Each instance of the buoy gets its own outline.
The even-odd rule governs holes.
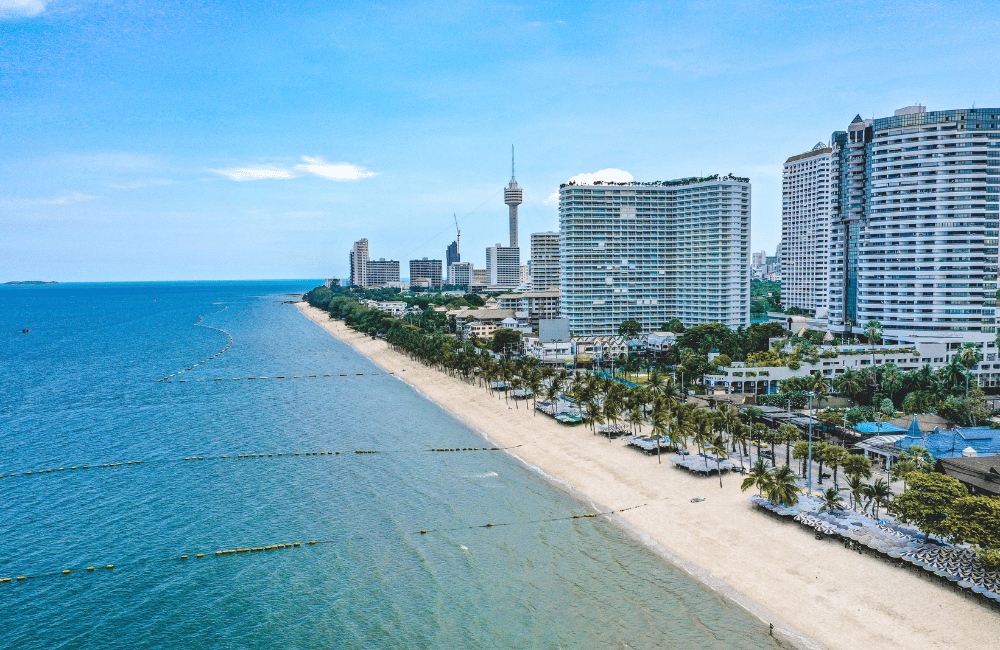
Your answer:
[[[0,578],[0,583],[4,583],[12,581],[11,580],[11,578],[2,578],[1,580]]]
[[[491,527],[495,526],[491,523],[489,523],[484,526],[486,527]]]
[[[183,555],[179,557],[181,558],[180,559],[184,560],[188,559],[188,557],[187,555]]]
[[[70,574],[71,572],[71,570],[67,569],[62,571],[62,574]]]
[[[86,568],[87,571],[94,571],[95,569],[96,568],[91,566]]]
[[[422,529],[421,531],[420,529],[420,534],[426,534],[428,531],[426,529]]]
[[[313,540],[309,542],[310,545],[314,545],[317,544],[317,541]]]
[[[18,576],[17,579],[18,581],[22,581],[26,579],[26,576]]]
[[[64,468],[58,468],[58,471],[64,471]]]
[[[199,553],[195,556],[198,558],[200,558],[204,557],[204,555],[203,553]]]
[[[298,542],[293,543],[294,547],[298,547],[302,544]]]
[[[111,569],[115,568],[115,565],[111,564],[108,565],[107,564],[105,568],[110,570]]]

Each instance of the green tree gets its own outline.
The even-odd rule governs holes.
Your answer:
[[[917,471],[916,463],[910,460],[897,460],[892,466],[891,475],[894,480],[902,480],[905,492],[909,474]]]
[[[954,501],[968,495],[967,489],[957,480],[942,474],[925,474],[915,473],[910,475],[910,483],[906,491],[894,499],[892,509],[902,521],[913,524],[928,537],[932,535],[939,538],[945,538],[951,533],[947,521],[947,514]]]
[[[746,478],[741,482],[741,490],[744,491],[752,487],[757,487],[759,495],[762,495],[764,490],[769,486],[771,477],[771,470],[765,461],[759,458],[751,466]]]
[[[786,445],[786,465],[790,465],[791,445],[801,439],[801,432],[797,426],[789,424],[783,424],[779,426],[778,431],[780,437],[780,441]]]
[[[841,465],[844,469],[844,473],[849,477],[858,477],[862,479],[870,479],[872,475],[872,467],[871,460],[865,456],[861,455],[851,454],[842,460]]]
[[[949,507],[946,520],[947,536],[955,543],[968,543],[976,547],[985,566],[991,570],[1000,569],[1000,498],[985,496],[964,496],[955,499]]]
[[[642,327],[640,323],[634,319],[628,319],[619,324],[618,333],[620,336],[633,337],[638,335],[642,331]]]
[[[880,478],[869,486],[868,494],[872,501],[873,516],[878,519],[879,507],[882,506],[889,507],[891,498],[893,493],[888,483],[884,479]]]
[[[679,334],[683,333],[686,330],[678,318],[674,318],[669,321],[661,326],[662,329],[666,331]]]
[[[721,460],[728,457],[725,440],[721,435],[717,435],[709,441],[709,443],[707,451],[715,456],[717,461],[717,470],[719,478],[720,488],[723,487],[722,481],[721,464]]]
[[[848,457],[848,453],[846,449],[842,447],[834,445],[828,445],[823,451],[823,459],[828,468],[833,470],[834,485],[839,491],[838,475],[838,471],[844,461]]]
[[[493,334],[491,348],[495,353],[507,355],[514,351],[519,350],[522,336],[521,332],[504,328],[495,330]]]
[[[800,461],[800,473],[802,478],[806,478],[806,467],[805,463],[807,462],[809,453],[809,442],[803,440],[795,443],[793,454],[793,458]]]
[[[871,347],[872,361],[872,368],[874,369],[876,365],[875,358],[875,346],[882,341],[883,328],[880,322],[874,319],[868,321],[864,329],[864,333]],[[873,371],[872,376],[872,396],[877,392],[877,375]]]
[[[798,502],[799,489],[796,480],[795,472],[788,466],[782,466],[774,472],[767,486],[767,494],[768,498],[772,503],[779,504],[789,507],[795,506]]]
[[[822,512],[829,512],[831,513],[843,510],[843,499],[840,495],[840,490],[835,487],[829,487],[823,494],[822,498],[823,504],[819,510]]]

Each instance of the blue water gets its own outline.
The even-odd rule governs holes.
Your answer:
[[[311,289],[317,281],[79,284],[0,288],[0,492],[2,499],[0,577],[29,577],[0,585],[0,648],[775,648],[762,624],[679,572],[602,518],[520,523],[588,512],[587,508],[500,452],[428,453],[428,447],[485,447],[483,439],[300,315],[283,294]],[[294,542],[302,547],[219,556],[214,551]],[[392,453],[356,455],[356,449],[397,450]],[[270,453],[287,456],[239,459],[232,456]],[[510,527],[478,528],[486,522],[511,522]],[[322,450],[342,455],[293,456]]]

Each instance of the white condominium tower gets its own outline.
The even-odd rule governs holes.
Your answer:
[[[786,308],[795,307],[818,316],[825,316],[827,309],[830,222],[833,149],[819,142],[811,151],[788,158],[784,164],[782,202],[782,241],[784,245],[781,278],[781,299]]]
[[[560,254],[561,311],[575,335],[616,335],[621,322],[635,318],[647,333],[676,317],[686,326],[720,322],[732,328],[749,325],[749,281],[750,179],[719,175],[662,182],[581,185],[571,184],[560,186],[559,214],[561,235]]]
[[[369,251],[368,240],[365,238],[355,242],[349,254],[350,268],[350,284],[354,286],[367,287],[367,264],[369,260]]]
[[[488,247],[486,254],[486,269],[488,286],[499,289],[512,289],[517,288],[521,281],[520,257],[519,248],[503,246],[497,242],[496,246]]]
[[[533,233],[530,238],[531,248],[531,275],[532,287],[536,292],[559,287],[559,253],[560,237],[559,232],[549,232]]]
[[[834,206],[830,279],[830,327],[836,331],[860,333],[871,318],[881,322],[885,339],[927,339],[965,341],[992,341],[995,335],[998,250],[998,187],[1000,183],[1000,108],[968,109],[927,112],[921,105],[896,110],[894,116],[866,121],[857,117],[846,132],[834,132],[833,143],[837,166],[838,201]]]

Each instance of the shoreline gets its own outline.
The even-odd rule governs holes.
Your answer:
[[[514,409],[481,389],[427,367],[391,350],[385,341],[359,333],[302,302],[295,304],[302,314],[385,370],[391,372],[450,415],[497,446],[524,445],[508,454],[570,495],[603,511],[645,504],[642,508],[608,516],[617,526],[683,572],[761,621],[764,635],[772,623],[776,639],[799,648],[887,650],[900,647],[941,648],[979,648],[987,639],[1000,637],[1000,619],[990,609],[950,589],[868,555],[859,555],[830,540],[817,541],[807,529],[759,513],[739,489],[740,475],[725,475],[722,490],[715,478],[700,478],[627,448],[620,442],[590,435],[584,427],[567,427],[530,408]],[[692,496],[706,496],[704,503],[689,503]]]

